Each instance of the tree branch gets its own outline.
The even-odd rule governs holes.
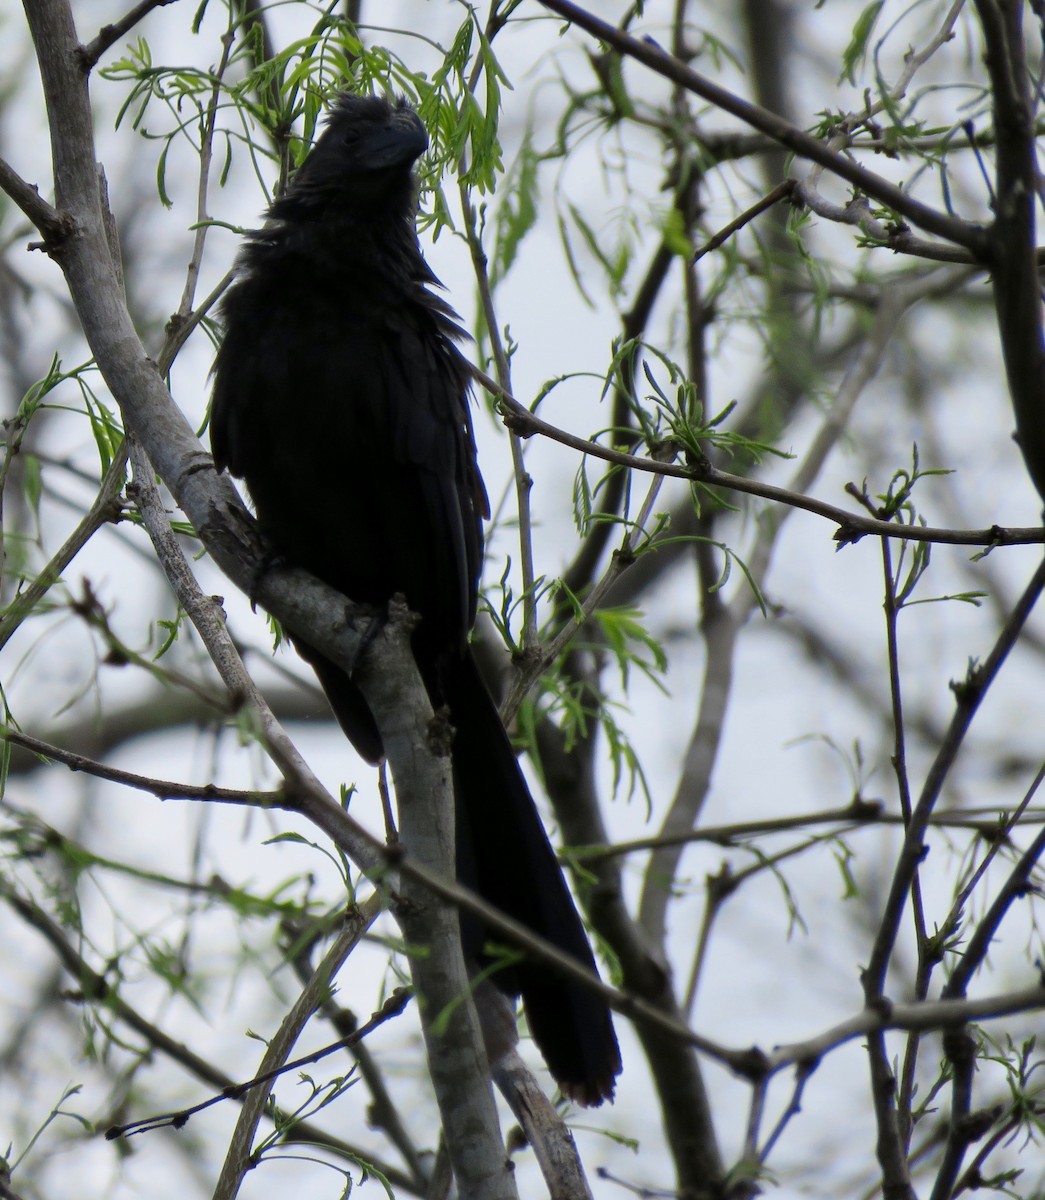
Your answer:
[[[569,0],[541,0],[544,6],[611,46],[619,53],[634,59],[664,77],[738,118],[750,127],[768,135],[801,157],[810,159],[927,231],[964,247],[981,262],[986,248],[982,227],[948,215],[921,203],[899,188],[827,147],[820,141],[775,114],[748,102],[696,72],[663,50],[651,39],[640,40],[626,34]]]
[[[104,1003],[108,1012],[140,1037],[150,1047],[181,1066],[193,1076],[220,1092],[236,1093],[237,1081],[221,1072],[212,1061],[199,1056],[144,1017],[124,1000],[104,976],[95,971],[78,950],[71,945],[60,926],[28,899],[0,879],[0,898],[29,926],[37,931],[48,943],[84,998],[92,1002]],[[295,1123],[289,1135],[290,1140],[324,1146],[352,1161],[375,1161],[373,1156],[332,1136],[312,1123],[303,1121]],[[412,1181],[392,1164],[374,1163],[398,1187],[411,1191]],[[290,1114],[275,1110],[270,1115],[285,1123]]]
[[[10,727],[0,729],[0,740],[23,748],[45,760],[62,763],[74,772],[83,772],[95,777],[147,792],[161,799],[190,799],[265,807],[276,795],[271,793],[267,801],[264,794],[233,789],[220,788],[213,784],[193,785],[153,778],[111,767],[106,764],[33,737]]]
[[[175,2],[173,0],[139,0],[139,2],[122,17],[116,21],[105,25],[91,42],[79,48],[79,56],[85,72],[89,72],[109,48],[122,38],[152,10]]]
[[[514,397],[506,393],[489,375],[473,365],[472,376],[496,398],[504,411],[505,424],[528,435],[539,434],[584,454],[636,470],[683,479],[712,488],[719,487],[773,501],[823,517],[838,526],[833,537],[841,545],[847,545],[869,535],[943,544],[995,546],[1045,543],[1045,528],[992,526],[978,530],[949,529],[918,525],[908,525],[861,515],[792,490],[719,470],[708,461],[685,466],[619,451],[570,433],[539,418]]]
[[[73,232],[73,226],[67,215],[54,208],[41,197],[36,186],[23,180],[5,160],[0,157],[0,187],[40,232],[48,244],[58,243]]]
[[[943,999],[905,1004],[894,1004],[887,1001],[879,1006],[866,1008],[853,1017],[808,1040],[780,1045],[766,1054],[767,1068],[772,1072],[797,1064],[814,1062],[831,1050],[849,1041],[892,1030],[929,1032],[944,1030],[972,1022],[997,1019],[1019,1013],[1045,1010],[1045,986],[1040,985],[974,1000]]]
[[[339,970],[382,909],[379,898],[374,894],[348,914],[349,918],[285,1017],[276,1033],[268,1042],[256,1075],[265,1079],[264,1083],[250,1089],[244,1100],[213,1195],[213,1200],[235,1200],[246,1172],[257,1165],[252,1149],[257,1128],[266,1111],[279,1068],[283,1068],[305,1026],[324,1001]]]
[[[1018,443],[1031,478],[1040,496],[1045,497],[1045,421],[1041,403],[1045,392],[1045,343],[1043,339],[1040,284],[1035,248],[1035,211],[1039,183],[1032,109],[1022,31],[1022,5],[1005,0],[976,0],[975,6],[983,28],[997,142],[995,221],[989,232],[989,254],[999,333],[1016,423]]]
[[[56,251],[86,336],[108,386],[121,407],[127,429],[139,436],[152,462],[222,568],[249,593],[266,557],[230,485],[216,477],[212,464],[173,402],[131,323],[117,266],[111,256],[94,168],[94,142],[86,76],[79,64],[76,32],[67,0],[27,0],[26,11],[36,48],[48,112],[58,200],[75,221],[79,237],[65,240]],[[418,992],[437,1007],[424,1015],[431,1065],[461,1192],[478,1197],[513,1197],[516,1191],[506,1168],[476,1018],[468,996],[455,911],[429,897],[427,908],[413,909],[404,923],[422,942],[431,935],[446,950],[445,961],[418,958]],[[412,742],[403,716],[426,725],[432,711],[401,629],[393,621],[374,642],[384,647],[383,671],[362,670],[357,676],[379,724],[403,811],[412,810],[411,826],[418,831],[419,856],[447,845],[422,836],[427,810],[451,811],[449,772],[421,743]],[[324,591],[328,598],[324,617],[291,599],[273,571],[263,574],[256,597],[291,629],[309,632],[309,644],[351,670],[359,642],[333,589],[308,589],[314,601]],[[302,794],[303,811],[318,825],[340,838],[354,825],[340,807],[310,788]],[[433,1038],[430,1024],[452,1002],[448,1023],[454,1037]],[[421,859],[433,879],[452,877],[452,865]],[[473,1048],[466,1072],[462,1053],[466,1043]],[[352,832],[351,842],[357,851],[366,847]]]

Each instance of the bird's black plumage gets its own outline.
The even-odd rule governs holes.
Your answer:
[[[451,308],[431,290],[438,285],[417,243],[415,161],[428,145],[425,127],[405,101],[343,95],[310,154],[241,254],[238,277],[223,303],[225,336],[216,361],[210,432],[216,463],[246,480],[262,529],[280,553],[356,601],[382,606],[398,592],[421,618],[412,646],[433,705],[447,705],[455,731],[452,748],[459,877],[488,900],[595,970],[588,941],[494,704],[479,676],[467,640],[476,611],[487,500],[477,464],[468,405],[469,371],[456,343],[463,336]],[[621,1063],[609,1011],[593,993],[526,959],[492,977],[508,994],[522,994],[535,1040],[563,1090],[584,1104],[609,1098]],[[314,667],[343,729],[364,758],[381,759],[381,736],[361,694],[347,674],[299,639],[297,648]],[[462,930],[467,954],[481,960],[485,933],[466,918]]]

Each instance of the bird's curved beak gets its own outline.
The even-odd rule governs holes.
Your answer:
[[[414,162],[428,148],[429,140],[425,127],[413,111],[404,110],[394,114],[390,123],[382,129],[376,130],[368,138],[364,159],[371,170],[379,170],[403,166]]]

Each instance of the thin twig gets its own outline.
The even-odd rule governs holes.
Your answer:
[[[210,227],[208,208],[210,171],[213,159],[213,147],[218,107],[225,72],[229,64],[234,38],[234,28],[230,27],[221,39],[222,53],[217,67],[213,73],[213,82],[202,131],[199,156],[200,164],[197,188],[197,208],[193,246],[186,272],[186,279],[180,304],[172,319],[179,324],[186,323],[192,310],[206,242]]]
[[[524,651],[534,646],[538,637],[531,503],[532,479],[526,470],[524,450],[521,437],[508,426],[515,484],[518,521],[523,620],[520,640]],[[483,247],[476,213],[468,186],[465,182],[466,163],[463,157],[458,165],[459,187],[466,239],[469,248],[486,330],[500,387],[511,392],[511,366],[501,335],[490,282],[487,257]],[[492,0],[485,36],[491,42],[506,20],[498,15],[498,0]],[[475,93],[484,67],[484,56],[478,56],[468,82],[469,91]]]
[[[1003,847],[1010,844],[1010,834],[1018,824],[1023,824],[1031,802],[1045,780],[1045,762],[1039,768],[1031,784],[1017,807],[998,822],[998,827],[989,836],[989,846],[981,862],[957,895],[951,909],[941,925],[941,929],[948,929],[956,925],[972,894]],[[962,959],[963,965],[969,952],[967,947]]]
[[[399,1152],[416,1182],[419,1191],[425,1192],[432,1177],[431,1163],[427,1162],[408,1130],[403,1116],[386,1083],[378,1058],[364,1043],[348,1047],[361,1076],[370,1093],[367,1116],[369,1126],[385,1134]],[[307,931],[296,920],[285,920],[283,928],[291,948],[290,957],[297,976],[304,985],[314,976],[314,969],[310,955],[311,946],[323,936],[323,926],[310,922]],[[321,999],[320,1008],[325,1018],[343,1038],[354,1033],[359,1023],[355,1013],[339,1004],[333,989],[328,988]]]
[[[765,1163],[789,1121],[801,1111],[801,1102],[806,1084],[818,1065],[818,1061],[814,1060],[796,1063],[795,1084],[789,1104],[780,1117],[758,1154],[759,1160]]]
[[[87,73],[93,68],[108,49],[123,37],[152,10],[171,4],[175,0],[142,0],[115,22],[105,25],[91,42],[79,47],[78,54],[83,68]]]
[[[90,508],[71,534],[44,568],[15,598],[0,617],[0,650],[4,647],[23,621],[32,614],[51,588],[61,579],[66,569],[95,533],[104,525],[119,520],[122,510],[120,496],[126,473],[127,449],[125,441],[120,446],[103,478],[98,492]]]
[[[964,997],[972,976],[983,964],[1003,919],[1014,902],[1027,894],[1031,874],[1045,850],[1045,828],[1036,835],[1015,865],[970,938],[966,942],[942,994],[947,999]],[[1042,775],[1041,771],[1035,781],[1035,787],[1041,783]]]
[[[924,851],[923,836],[930,817],[979,704],[1000,671],[1045,586],[1045,559],[1038,566],[983,664],[971,671],[967,679],[955,687],[956,701],[955,711],[942,744],[930,768],[911,818],[889,892],[884,911],[864,975],[865,993],[870,1001],[883,993],[886,974],[911,884]]]
[[[763,212],[781,200],[790,197],[795,189],[796,181],[789,178],[784,180],[759,200],[726,225],[696,250],[691,263],[697,263],[706,255],[723,245],[737,232],[748,224]]]
[[[975,1042],[969,1030],[959,1029],[951,1032],[943,1041],[952,1072],[951,1101],[947,1138],[931,1200],[945,1200],[952,1195],[971,1138],[968,1116],[972,1108],[972,1094],[976,1063]],[[1014,902],[1026,894],[1031,874],[1045,850],[1045,828],[1038,833],[1016,864],[967,943],[943,991],[944,1000],[964,997],[973,974],[981,967],[1005,916]],[[1041,771],[1035,782],[1035,788],[1041,781]]]
[[[590,528],[580,548],[562,574],[564,590],[556,596],[553,623],[568,616],[570,597],[585,594],[612,536],[621,504],[627,492],[627,478],[624,472],[612,472],[606,480],[601,492],[600,508],[592,515]],[[636,291],[633,306],[622,318],[621,343],[637,342],[641,339],[675,257],[667,242],[662,241],[653,255],[646,273]],[[625,377],[622,363],[621,380],[615,390],[611,426],[624,433],[632,421],[631,406],[633,385],[632,372]]]
[[[544,644],[532,646],[530,655],[524,659],[525,667],[516,672],[500,709],[505,720],[511,722],[532,685],[567,648],[590,618],[603,603],[622,572],[633,561],[642,541],[648,538],[646,527],[653,515],[653,508],[663,482],[661,478],[654,477],[634,523],[630,523],[621,549],[615,553],[602,576],[575,609],[571,618]]]
[[[893,569],[891,544],[887,539],[881,539],[888,668],[894,739],[892,762],[905,827],[909,826],[912,810],[910,782],[907,767],[906,744],[898,639],[898,617],[901,606],[897,596],[897,577]],[[914,994],[916,999],[923,1000],[927,997],[933,967],[937,961],[929,953],[920,875],[917,870],[912,881],[911,896],[917,960]],[[904,1155],[908,1153],[912,1128],[912,1108],[920,1041],[917,1034],[912,1034],[907,1043],[903,1059],[897,1099],[897,1124]],[[899,564],[903,563],[906,546],[901,544]]]
[[[86,1001],[104,1003],[106,1011],[143,1039],[150,1048],[177,1063],[195,1078],[220,1091],[235,1090],[237,1082],[219,1070],[212,1061],[197,1055],[154,1023],[149,1021],[123,999],[117,989],[101,974],[96,971],[67,937],[65,931],[31,900],[14,891],[10,885],[0,879],[0,898],[29,926],[37,931],[48,943]],[[302,1121],[294,1124],[289,1134],[290,1140],[328,1147],[348,1161],[370,1161],[398,1187],[412,1191],[412,1180],[393,1165],[376,1162],[369,1152],[341,1141],[310,1122]],[[285,1123],[289,1115],[279,1109],[269,1113],[276,1120]]]
[[[167,375],[178,353],[192,332],[204,319],[235,279],[236,270],[230,270],[200,304],[197,308],[183,318],[176,314],[171,317],[167,324],[165,341],[156,361],[158,369],[163,376]]]
[[[38,231],[50,242],[57,242],[72,232],[73,225],[68,216],[50,205],[40,196],[38,188],[22,179],[4,159],[0,157],[0,189],[9,196]]]
[[[12,728],[0,728],[0,740],[22,747],[46,760],[62,763],[74,772],[83,772],[95,777],[150,793],[160,799],[190,799],[265,808],[277,800],[277,793],[264,793],[222,788],[212,784],[192,785],[149,777],[111,767],[106,764],[31,736]]]
[[[812,160],[927,231],[969,249],[978,259],[985,251],[984,231],[980,226],[960,219],[921,203],[900,188],[831,149],[821,140],[805,132],[777,115],[748,102],[672,57],[652,40],[631,37],[570,0],[542,0],[544,6],[579,26],[623,55],[634,59],[659,74],[736,117],[751,127],[768,135],[801,157]]]
[[[887,1001],[873,1008],[865,1008],[858,1014],[807,1040],[780,1045],[766,1054],[766,1067],[770,1073],[798,1063],[811,1063],[846,1042],[891,1030],[939,1031],[973,1022],[997,1019],[1019,1013],[1045,1011],[1045,986],[1038,984],[1028,988],[972,1000],[942,1000],[895,1004]]]
[[[245,1124],[250,1125],[251,1136],[262,1113],[273,1083],[286,1073],[318,1062],[342,1049],[357,1043],[374,1029],[403,1012],[410,997],[408,989],[396,988],[370,1020],[351,1034],[297,1059],[287,1062],[284,1051],[291,1046],[299,1033],[299,1014],[294,1010],[277,1035],[279,1042],[276,1052],[267,1054],[264,1061],[277,1063],[246,1080],[223,1089],[221,1093],[183,1109],[172,1111],[106,1129],[106,1140],[132,1136],[167,1127],[182,1129],[193,1116],[228,1099],[236,1099],[247,1093],[261,1094],[260,1111],[250,1113]],[[344,942],[358,943],[361,931],[357,929]],[[314,1002],[316,996],[303,993],[304,1007]],[[338,955],[342,953],[342,943],[337,946]],[[322,986],[329,986],[329,978],[325,978]],[[241,1170],[255,1164],[247,1162]]]
[[[526,434],[539,434],[582,453],[631,469],[687,480],[711,488],[719,487],[776,502],[823,517],[837,526],[833,539],[845,546],[870,535],[933,543],[993,547],[1045,543],[1045,527],[1005,527],[996,525],[976,530],[949,529],[918,525],[907,525],[864,516],[792,490],[722,471],[706,462],[686,466],[616,450],[568,432],[539,418],[481,369],[473,365],[471,369],[474,378],[495,397],[502,408],[505,423]]]
[[[910,820],[901,813],[884,811],[880,802],[859,800],[846,807],[801,815],[715,826],[706,826],[673,834],[664,834],[618,842],[609,845],[571,846],[569,852],[570,860],[594,861],[657,849],[662,846],[700,842],[725,847],[741,846],[747,838],[778,834],[822,823],[838,824],[829,836],[836,838],[858,829],[887,825],[905,826]],[[1001,807],[986,809],[955,809],[932,813],[928,823],[930,827],[968,830],[992,841],[998,839],[1003,845],[1006,832],[1011,826],[1011,819]],[[1021,813],[1022,824],[1045,824],[1045,809],[1028,810]]]
[[[311,1017],[323,1003],[337,974],[364,934],[380,913],[380,904],[375,893],[363,904],[346,915],[345,927],[335,939],[267,1046],[256,1076],[244,1089],[251,1091],[241,1109],[213,1195],[214,1200],[235,1200],[245,1174],[256,1163],[252,1148],[258,1126],[268,1107],[273,1084],[279,1076],[308,1063],[309,1058],[292,1063],[287,1062],[290,1053]],[[394,992],[392,1009],[386,1005],[367,1023],[341,1039],[335,1046],[349,1048],[362,1042],[367,1033],[402,1011],[406,1000],[405,994]]]

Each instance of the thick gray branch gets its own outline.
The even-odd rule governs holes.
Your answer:
[[[58,206],[71,223],[72,233],[51,249],[64,273],[87,340],[130,432],[138,437],[157,471],[225,574],[293,629],[308,632],[309,642],[349,668],[358,650],[358,639],[343,598],[318,584],[302,585],[293,572],[267,571],[253,589],[265,551],[231,484],[216,475],[213,464],[175,404],[134,329],[107,238],[95,167],[91,113],[84,60],[66,0],[27,0],[26,11],[36,48],[48,111]],[[455,913],[443,902],[413,888],[406,935],[436,952],[418,957],[417,991],[428,1004],[427,1022],[450,1009],[445,1035],[437,1037],[426,1027],[432,1071],[462,1196],[510,1200],[516,1193],[505,1159],[475,1015],[468,994]],[[453,879],[452,838],[430,836],[431,823],[453,806],[448,766],[416,734],[432,714],[406,642],[395,645],[387,633],[381,671],[365,672],[359,677],[382,732],[406,828],[416,832],[418,844],[409,848],[420,864],[443,878]],[[320,803],[313,818],[324,828],[337,827],[336,816]]]

